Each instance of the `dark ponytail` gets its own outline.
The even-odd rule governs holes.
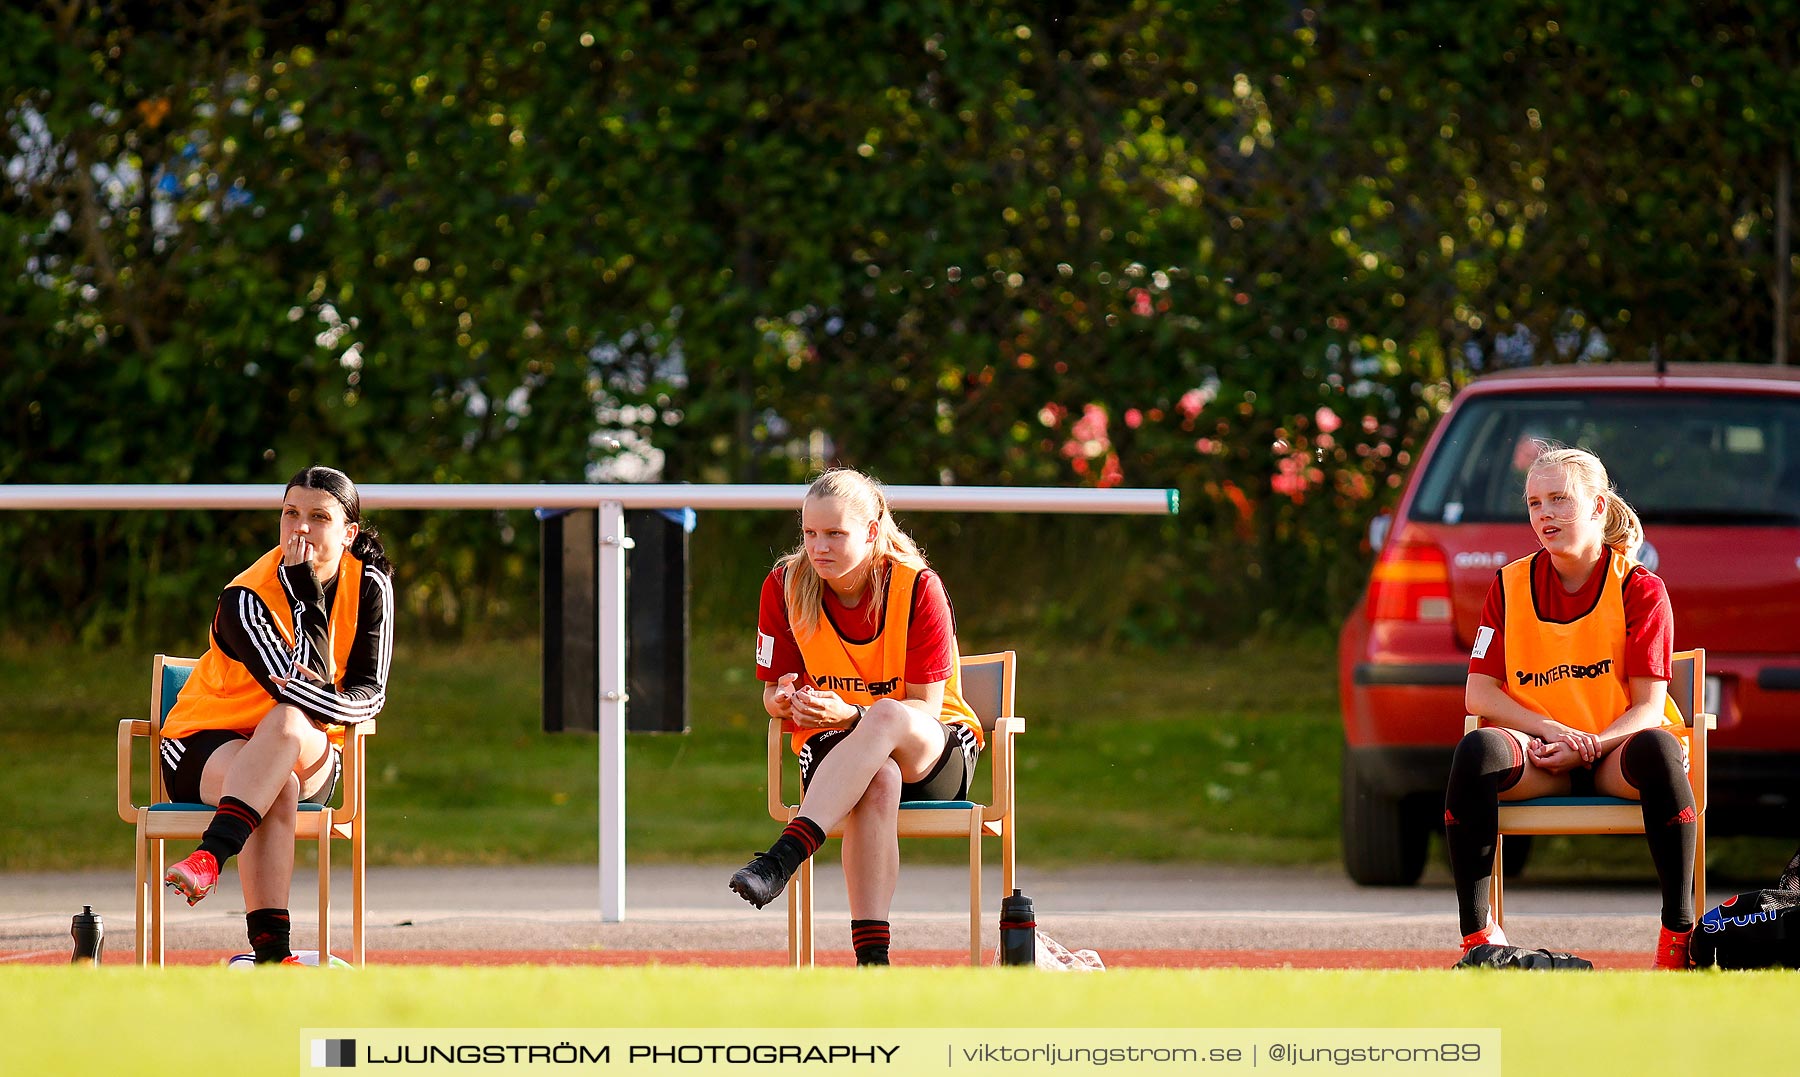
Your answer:
[[[351,554],[371,568],[391,577],[393,570],[376,529],[363,523],[360,507],[360,497],[354,484],[344,472],[322,465],[312,465],[296,473],[286,484],[286,489],[300,488],[319,490],[329,493],[342,505],[346,515],[346,523],[359,524],[359,533],[350,546]]]
[[[393,568],[387,557],[377,529],[371,526],[364,526],[359,532],[350,549],[352,555],[369,567],[391,577],[393,573]]]

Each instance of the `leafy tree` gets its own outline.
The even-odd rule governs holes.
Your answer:
[[[1779,196],[1792,156],[1791,5],[1451,4],[1052,3],[680,2],[383,5],[336,0],[199,5],[50,0],[0,11],[0,245],[19,254],[0,277],[2,482],[272,482],[320,458],[369,481],[798,480],[826,462],[851,462],[894,482],[1170,486],[1182,493],[1177,520],[1038,522],[1017,571],[1048,582],[1036,595],[991,573],[993,550],[1019,548],[1017,520],[915,520],[967,603],[1031,625],[1168,638],[1330,618],[1362,585],[1364,522],[1387,503],[1456,383],[1497,365],[1621,358],[1761,359],[1792,322]],[[269,541],[267,519],[193,512],[0,517],[0,544],[14,555],[4,608],[100,636],[203,615],[218,582]],[[387,520],[413,613],[450,631],[531,623],[536,528],[524,515],[422,514]],[[750,518],[707,521],[720,587],[752,587],[773,531]]]

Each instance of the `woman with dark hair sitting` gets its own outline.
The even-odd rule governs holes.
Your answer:
[[[170,799],[218,806],[197,850],[169,869],[163,880],[193,906],[215,887],[223,864],[237,854],[249,939],[257,963],[293,963],[287,903],[294,862],[298,804],[328,801],[341,768],[342,726],[373,719],[383,708],[391,658],[394,603],[390,566],[376,531],[363,523],[357,490],[347,475],[330,467],[314,466],[299,471],[287,484],[280,515],[280,544],[238,575],[220,595],[207,648],[164,723],[161,768]]]

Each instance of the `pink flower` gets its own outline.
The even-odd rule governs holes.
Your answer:
[[[1176,405],[1177,409],[1185,419],[1191,420],[1195,418],[1209,401],[1210,395],[1198,388],[1188,390],[1182,395]]]
[[[1132,291],[1132,311],[1134,315],[1145,317],[1151,316],[1154,312],[1153,302],[1149,293],[1146,289],[1139,288]]]
[[[1106,410],[1098,404],[1090,404],[1084,406],[1082,414],[1070,427],[1070,438],[1062,444],[1061,453],[1065,457],[1078,462],[1099,459],[1111,450],[1110,440],[1107,433],[1108,417]],[[1085,467],[1077,467],[1078,473],[1085,473]]]
[[[1314,418],[1318,428],[1322,433],[1330,434],[1341,427],[1342,422],[1338,415],[1328,407],[1322,406],[1317,409]]]
[[[1124,413],[1124,420],[1127,426],[1132,429],[1136,429],[1141,426],[1144,418],[1143,414],[1139,409],[1131,408]]]
[[[1074,438],[1085,441],[1105,441],[1107,436],[1108,415],[1104,408],[1099,405],[1090,403],[1084,406],[1082,415],[1072,426],[1071,433]]]
[[[1297,502],[1303,500],[1306,489],[1324,476],[1317,469],[1309,467],[1305,453],[1295,453],[1282,457],[1277,464],[1277,474],[1271,477],[1271,488],[1277,493],[1288,496]]]

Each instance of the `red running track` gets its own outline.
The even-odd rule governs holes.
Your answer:
[[[1450,950],[1272,950],[1114,949],[1101,955],[1109,969],[1144,968],[1208,969],[1223,968],[1366,969],[1417,969],[1448,968],[1456,962]],[[433,950],[381,951],[370,955],[369,964],[383,966],[640,966],[779,967],[787,965],[783,951],[538,950]],[[1581,954],[1599,970],[1637,970],[1650,968],[1652,957],[1648,952],[1601,951]],[[892,963],[901,966],[951,967],[965,964],[966,950],[895,952]],[[0,964],[50,965],[68,963],[65,950],[0,952]],[[167,964],[187,966],[220,964],[235,952],[227,950],[184,950],[168,952]],[[826,967],[847,967],[855,964],[851,952],[820,952],[817,964]],[[112,958],[108,963],[130,965],[129,951]]]

